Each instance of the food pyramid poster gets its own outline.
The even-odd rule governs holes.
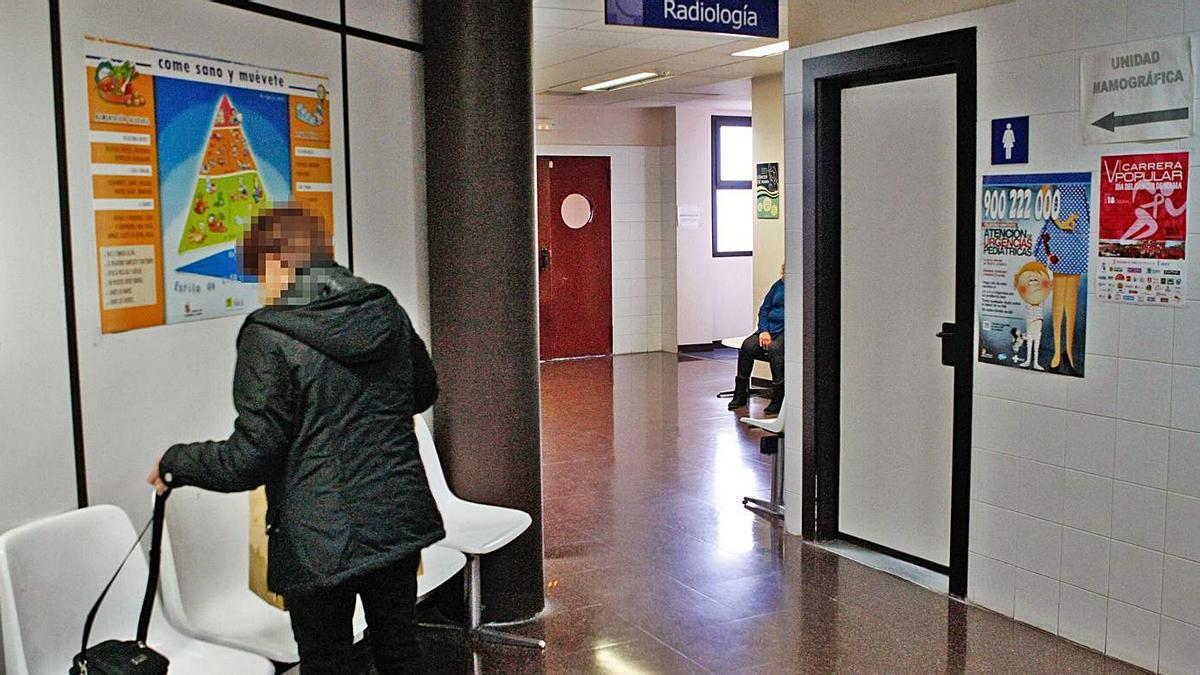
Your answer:
[[[256,290],[252,280],[239,277],[236,262],[236,245],[256,214],[273,201],[291,201],[288,97],[278,94],[161,77],[156,84],[160,186],[163,219],[164,269],[167,293],[185,299],[167,304],[167,323],[257,307]]]
[[[135,45],[124,41],[87,37],[85,54],[88,95],[88,140],[91,151],[91,200],[94,215],[101,332],[111,333],[153,326],[242,314],[258,306],[256,285],[238,272],[237,245],[257,215],[274,203],[298,202],[321,216],[332,234],[336,199],[333,171],[332,129],[329,80],[325,76],[253,65],[221,58]]]
[[[186,225],[178,249],[179,253],[238,240],[266,197],[249,140],[242,129],[242,114],[235,109],[227,95],[222,95],[207,143],[188,212]]]

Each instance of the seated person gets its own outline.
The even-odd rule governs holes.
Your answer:
[[[756,358],[769,361],[771,371],[773,392],[771,401],[764,411],[765,414],[776,414],[780,412],[784,396],[784,273],[785,265],[781,264],[780,279],[774,283],[767,293],[760,308],[757,333],[747,337],[740,347],[734,393],[728,407],[731,411],[748,405],[751,372]]]

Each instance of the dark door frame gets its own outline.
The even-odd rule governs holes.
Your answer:
[[[954,365],[954,415],[951,490],[949,589],[956,596],[966,596],[968,544],[974,350],[975,299],[976,49],[976,29],[970,28],[805,60],[803,64],[803,375],[803,478],[802,535],[808,539],[839,538],[838,505],[840,450],[840,302],[841,176],[841,92],[852,87],[950,74],[956,75],[957,118],[956,131],[956,269],[955,334],[942,346]],[[937,340],[933,334],[918,339]]]

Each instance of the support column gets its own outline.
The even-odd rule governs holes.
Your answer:
[[[483,559],[484,621],[506,621],[531,617],[543,609],[539,363],[534,211],[533,126],[531,67],[532,8],[529,0],[427,0],[423,3],[428,235],[432,352],[439,374],[442,394],[435,408],[435,435],[451,487],[462,498],[521,509],[533,515],[533,526],[515,542]]]

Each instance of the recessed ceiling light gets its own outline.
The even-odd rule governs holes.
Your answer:
[[[733,53],[731,55],[737,57],[763,57],[775,55],[789,50],[789,41],[783,41]]]
[[[582,91],[592,92],[599,91],[612,91],[642,84],[655,80],[664,79],[670,75],[667,73],[662,73],[647,71],[617,78],[610,80],[581,87]]]

